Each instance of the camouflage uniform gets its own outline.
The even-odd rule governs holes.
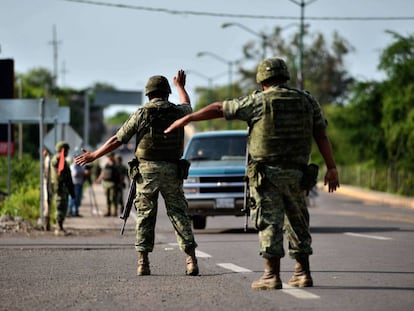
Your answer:
[[[184,135],[182,131],[172,136],[170,144],[160,146],[161,150],[156,147],[158,140],[170,139],[161,132],[169,123],[164,126],[151,126],[149,132],[145,134],[137,146],[136,155],[139,160],[139,176],[137,180],[131,182],[137,182],[137,193],[134,203],[137,210],[136,235],[135,247],[138,252],[152,252],[154,247],[156,218],[158,205],[157,205],[159,193],[163,196],[166,206],[167,214],[174,228],[180,249],[184,251],[193,249],[197,246],[192,232],[190,219],[187,214],[188,205],[183,192],[183,178],[179,176],[179,170],[178,163],[183,151]],[[191,106],[187,104],[181,105],[175,105],[167,101],[158,98],[152,100],[143,107],[139,109],[125,122],[116,135],[118,141],[125,143],[140,131],[147,118],[146,112],[148,108],[164,109],[173,106],[176,111],[176,119],[192,112]]]
[[[115,161],[115,155],[111,152],[108,156],[108,162],[105,166],[101,174],[103,175],[103,184],[105,192],[107,209],[105,216],[117,216],[118,210],[117,212],[118,200],[118,190],[119,178],[118,167]],[[106,173],[108,170],[109,174]],[[113,211],[111,215],[111,210]]]
[[[301,169],[308,163],[312,145],[312,135],[314,130],[325,129],[326,125],[319,104],[307,93],[283,85],[273,86],[262,92],[257,92],[243,98],[224,101],[223,106],[224,114],[226,119],[237,119],[246,121],[250,129],[248,144],[251,159],[248,169],[250,191],[253,202],[251,209],[251,220],[259,231],[260,253],[264,258],[282,257],[285,255],[283,245],[283,227],[285,216],[287,220],[286,234],[289,242],[289,254],[293,259],[299,254],[307,255],[312,254],[311,239],[309,228],[309,216],[306,205],[304,192],[299,185],[303,174]]]
[[[126,186],[125,180],[128,175],[128,167],[123,164],[122,161],[122,156],[120,155],[116,155],[115,158],[118,169],[120,180],[118,184],[117,185],[117,205],[119,205],[119,213],[121,214],[123,213],[124,203],[124,198],[123,193]]]
[[[57,231],[55,231],[56,234],[65,233],[63,227],[63,223],[67,214],[69,194],[73,199],[75,196],[74,191],[74,187],[72,179],[71,172],[70,168],[65,159],[64,166],[62,171],[59,175],[58,169],[59,161],[61,156],[60,152],[64,147],[66,156],[69,149],[69,145],[64,142],[60,142],[56,144],[56,154],[52,158],[50,164],[50,172],[51,186],[53,193],[53,199],[54,205],[56,209],[56,221],[58,225]]]

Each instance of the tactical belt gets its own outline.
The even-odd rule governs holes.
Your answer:
[[[262,163],[265,165],[269,166],[278,167],[283,170],[299,170],[303,171],[306,166],[306,164],[301,164],[289,162],[277,161],[260,161],[260,163]]]
[[[167,159],[156,159],[158,160],[152,159],[147,159],[141,158],[140,157],[139,162],[166,162],[178,164],[179,163],[179,159],[175,160]]]

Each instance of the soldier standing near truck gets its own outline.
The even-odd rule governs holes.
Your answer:
[[[265,260],[265,267],[263,276],[251,285],[253,289],[282,289],[282,283],[280,276],[280,260],[285,254],[283,244],[283,231],[285,214],[288,221],[286,234],[289,242],[289,255],[296,260],[295,273],[289,281],[289,285],[299,287],[308,287],[313,286],[308,257],[312,254],[311,237],[309,226],[309,215],[305,200],[305,190],[310,190],[302,187],[302,182],[314,179],[306,176],[308,171],[313,174],[315,167],[309,164],[313,137],[317,145],[327,167],[324,183],[329,185],[329,192],[335,191],[339,184],[332,148],[326,132],[326,121],[323,117],[319,103],[309,93],[286,86],[286,82],[291,78],[285,61],[279,58],[273,57],[262,61],[257,68],[256,80],[264,90],[238,99],[233,99],[213,103],[174,122],[165,132],[166,134],[193,121],[206,120],[223,117],[229,120],[236,119],[246,121],[249,128],[248,147],[250,159],[247,169],[250,195],[252,200],[250,207],[252,221],[259,232],[260,254]]]

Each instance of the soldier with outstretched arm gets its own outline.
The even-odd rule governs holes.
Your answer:
[[[308,170],[312,143],[314,139],[325,162],[327,169],[324,181],[328,186],[329,192],[334,192],[339,186],[338,175],[331,145],[326,132],[327,122],[323,117],[320,105],[308,92],[289,87],[286,82],[291,78],[285,61],[275,56],[264,60],[258,65],[256,79],[263,90],[241,98],[222,101],[213,103],[172,123],[163,133],[167,134],[191,122],[219,118],[244,120],[249,127],[248,147],[250,160],[247,169],[250,197],[254,201],[250,205],[251,220],[259,232],[260,254],[265,260],[265,267],[263,276],[251,285],[253,289],[282,289],[282,282],[280,278],[280,260],[285,254],[283,244],[283,232],[285,227],[289,246],[289,255],[296,261],[294,274],[289,281],[289,285],[299,287],[308,287],[313,285],[309,264],[309,257],[312,253],[309,219],[302,182]],[[287,222],[283,223],[286,215]]]
[[[188,172],[188,163],[181,159],[184,145],[184,132],[183,128],[172,131],[167,135],[162,132],[172,122],[192,112],[189,97],[185,89],[186,75],[182,69],[173,80],[179,95],[180,105],[175,105],[168,100],[171,89],[168,81],[164,76],[158,75],[150,77],[145,88],[145,95],[148,96],[149,102],[132,114],[116,134],[107,140],[101,148],[91,152],[84,151],[84,154],[75,159],[76,163],[83,164],[89,163],[128,142],[134,135],[138,138],[135,153],[137,159],[135,169],[137,175],[132,182],[136,182],[136,193],[134,204],[137,211],[136,236],[135,248],[138,253],[138,260],[137,275],[147,275],[151,274],[148,254],[153,251],[155,238],[155,226],[158,207],[157,203],[160,192],[164,200],[168,215],[176,233],[177,241],[180,248],[186,255],[186,274],[193,276],[200,274],[195,251],[197,245],[192,231],[190,218],[187,213],[188,205],[183,190],[183,180]]]

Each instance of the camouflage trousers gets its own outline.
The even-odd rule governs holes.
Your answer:
[[[56,221],[57,223],[62,222],[64,221],[67,214],[69,198],[69,195],[67,191],[57,191],[59,192],[53,194],[53,202],[56,209]]]
[[[114,182],[110,181],[104,181],[104,187],[106,199],[106,203],[108,211],[113,210],[114,215],[116,215],[118,211],[117,212],[118,202],[118,187]]]
[[[280,257],[284,257],[285,253],[283,243],[283,234],[285,233],[288,241],[289,253],[290,257],[294,258],[300,254],[312,254],[311,244],[312,240],[309,227],[309,215],[306,204],[304,191],[300,187],[300,179],[302,176],[302,172],[298,170],[282,170],[279,168],[266,166],[261,184],[255,187],[250,187],[250,192],[253,203],[251,207],[251,219],[256,228],[259,232],[260,254],[263,258]]]
[[[135,247],[137,251],[145,251],[150,252],[154,249],[155,232],[155,228],[158,206],[158,199],[160,193],[164,199],[168,217],[174,228],[178,244],[181,250],[186,251],[197,247],[192,230],[190,218],[187,213],[188,205],[183,192],[183,180],[178,178],[178,165],[174,163],[159,161],[155,162],[149,161],[139,163],[139,175],[137,181],[137,193],[134,203],[137,210],[136,235]]]

